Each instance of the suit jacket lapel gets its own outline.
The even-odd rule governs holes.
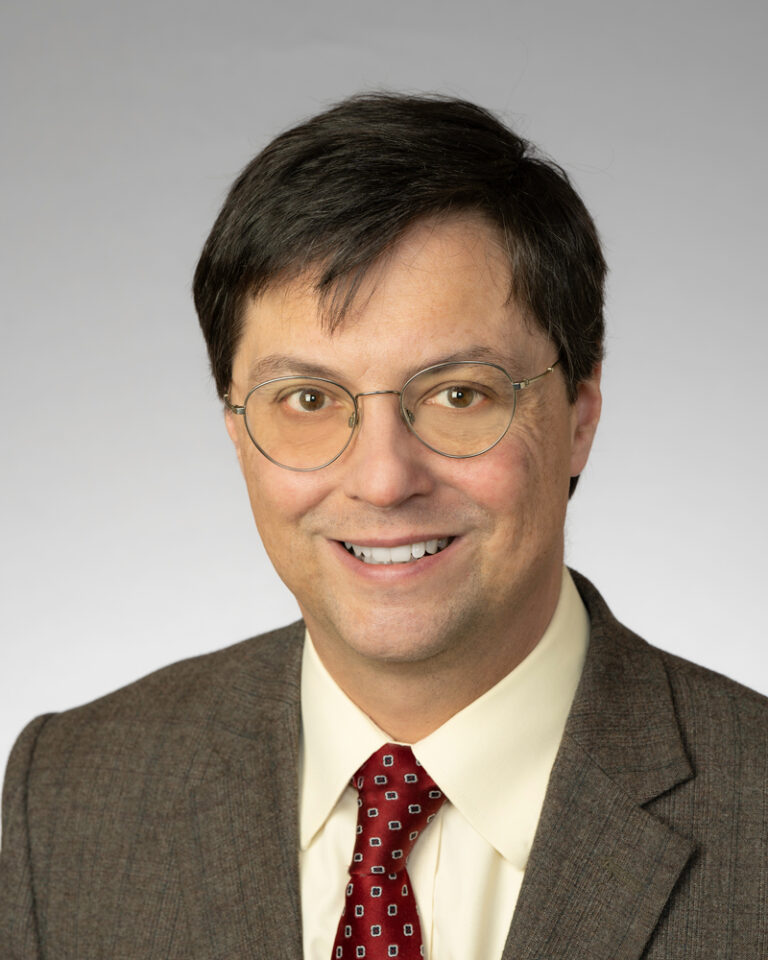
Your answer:
[[[182,872],[183,896],[197,958],[300,957],[302,953],[298,858],[298,775],[300,712],[300,671],[303,624],[295,624],[251,645],[223,680],[208,726],[205,746],[194,759],[200,781],[189,792],[178,835],[178,858]]]
[[[680,738],[665,670],[655,651],[616,622],[593,587],[581,577],[573,575],[590,614],[592,627],[588,657],[551,776],[541,818],[502,960],[569,960],[576,956],[588,956],[592,960],[638,960],[680,874],[693,851],[693,844],[648,813],[642,805],[693,776]]]
[[[644,810],[643,805],[693,775],[680,739],[664,665],[654,651],[615,621],[593,587],[575,573],[574,578],[590,613],[592,627],[589,654],[551,777],[542,814],[502,960],[571,960],[575,956],[589,956],[591,960],[638,960],[680,874],[693,851],[693,845]],[[177,827],[176,852],[181,874],[183,900],[194,951],[190,958],[300,957],[302,953],[298,858],[298,773],[302,623],[245,646],[217,686],[203,744],[191,760],[190,789]]]

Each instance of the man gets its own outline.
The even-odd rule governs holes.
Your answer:
[[[259,533],[279,574],[298,599],[304,622],[162,671],[90,705],[31,722],[14,748],[6,779],[0,906],[0,942],[3,958],[414,958],[752,958],[768,956],[767,702],[755,692],[650,647],[614,620],[594,587],[563,567],[563,527],[568,499],[586,463],[599,417],[604,263],[594,225],[564,173],[478,107],[454,100],[378,95],[353,98],[279,137],[247,167],[233,187],[203,251],[195,278],[195,301]]]

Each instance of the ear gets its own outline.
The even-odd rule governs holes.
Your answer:
[[[577,385],[577,396],[572,406],[571,419],[571,456],[570,473],[572,477],[576,477],[583,471],[588,459],[600,417],[602,402],[600,386],[601,372],[601,364],[597,363],[590,377]]]
[[[244,473],[244,464],[242,446],[242,432],[243,424],[241,423],[242,419],[227,408],[225,408],[224,415],[226,428],[235,449],[241,471]]]

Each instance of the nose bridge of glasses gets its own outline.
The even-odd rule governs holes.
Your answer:
[[[377,390],[375,391],[371,391],[361,392],[354,395],[354,400],[356,401],[360,398],[365,396],[386,395],[393,395],[400,396],[402,391],[390,390]]]
[[[399,398],[402,397],[402,391],[396,390],[376,390],[357,393],[353,397],[355,409],[349,420],[349,426],[352,427],[356,426],[360,419],[360,412],[358,402],[360,398],[370,396],[380,396],[391,395]],[[404,412],[411,422],[413,416],[409,410]],[[402,404],[400,404],[401,409],[402,411]]]

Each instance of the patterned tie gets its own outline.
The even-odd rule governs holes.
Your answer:
[[[388,743],[372,755],[351,779],[359,794],[357,832],[344,908],[335,939],[332,960],[382,960],[395,957],[399,960],[419,960],[423,955],[421,931],[416,904],[406,866],[406,862],[418,836],[434,817],[444,800],[442,793],[414,756],[410,747]]]

